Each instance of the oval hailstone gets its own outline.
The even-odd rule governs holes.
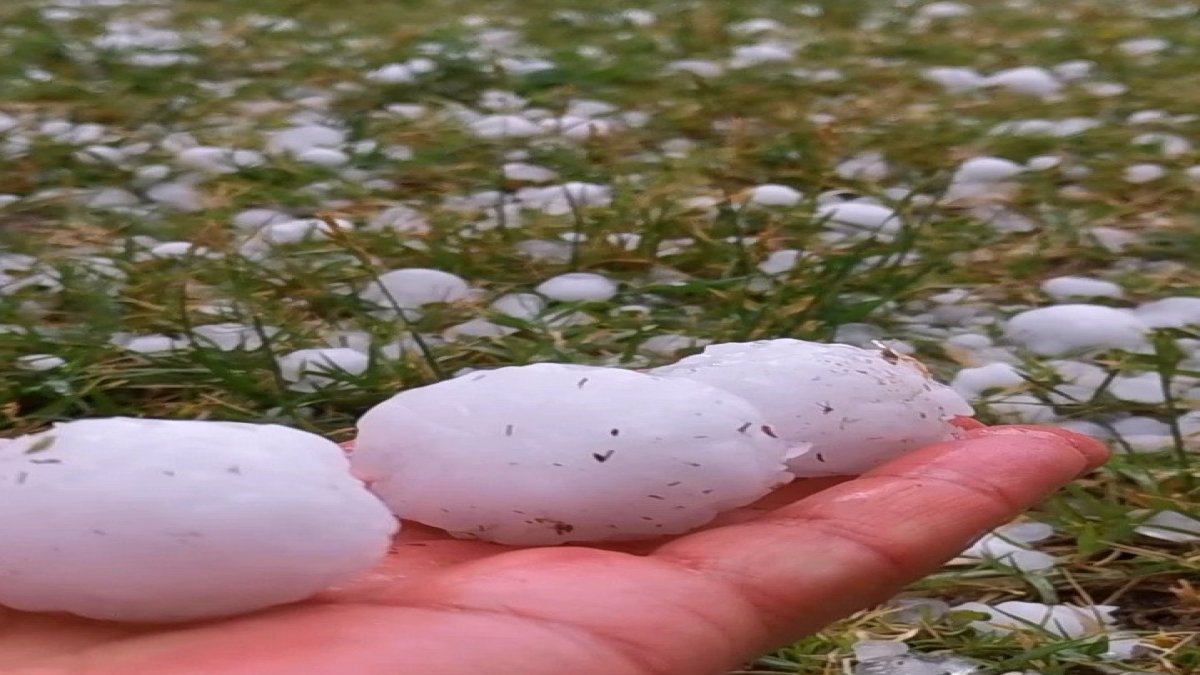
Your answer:
[[[853,202],[844,202],[824,205],[818,208],[815,216],[834,228],[858,234],[873,234],[890,235],[900,230],[903,224],[899,215],[892,209],[876,204]]]
[[[739,395],[762,410],[778,436],[797,449],[811,445],[811,450],[789,460],[789,469],[798,476],[859,474],[911,450],[958,437],[958,429],[950,423],[954,417],[972,415],[972,407],[953,390],[934,381],[919,363],[889,350],[868,350],[848,345],[812,343],[788,338],[745,343],[731,343],[708,346],[702,353],[648,372],[652,374],[696,380]]]
[[[534,289],[542,295],[554,300],[569,302],[576,301],[606,301],[614,297],[618,291],[618,286],[616,282],[602,275],[593,273],[567,273],[550,278],[539,285]]]
[[[56,425],[51,430],[0,442],[0,496],[7,516],[0,521],[0,604],[27,611],[64,611],[96,619],[149,622],[194,620],[231,615],[300,600],[368,570],[382,560],[398,524],[385,507],[351,476],[347,460],[337,445],[316,435],[278,426],[206,421],[179,421],[116,418],[77,421]]]
[[[983,85],[1002,88],[1015,93],[1044,98],[1052,97],[1060,93],[1063,88],[1062,82],[1051,72],[1043,68],[1034,66],[1023,66],[999,71],[983,79]]]
[[[757,409],[738,397],[702,384],[619,369],[559,364],[537,364],[475,373],[401,393],[369,410],[358,422],[359,433],[351,461],[357,474],[372,482],[372,489],[401,517],[448,530],[453,536],[522,545],[647,538],[687,531],[708,522],[719,512],[749,503],[790,480],[784,466],[788,448],[773,433]]]
[[[746,201],[747,205],[764,206],[793,206],[799,203],[803,198],[803,193],[788,186],[775,184],[764,184],[752,188],[747,195]]]
[[[1181,328],[1191,325],[1200,325],[1200,298],[1180,296],[1164,298],[1141,305],[1134,310],[1135,315],[1149,326],[1156,328]]]
[[[1133,313],[1103,306],[1086,304],[1064,304],[1021,312],[1010,319],[1005,326],[1004,334],[1007,339],[1035,353],[1046,356],[1056,356],[1091,350],[1118,349],[1137,351],[1145,346],[1150,328]]]
[[[1123,289],[1118,285],[1111,282],[1093,278],[1077,276],[1061,276],[1044,281],[1041,285],[1041,290],[1048,295],[1057,300],[1065,300],[1075,298],[1089,298],[1096,297],[1121,298],[1124,294]]]
[[[370,359],[368,355],[351,348],[318,348],[297,350],[281,357],[278,362],[281,377],[291,384],[288,388],[294,391],[310,392],[329,387],[344,386],[346,378],[364,373],[370,367]]]
[[[393,303],[403,309],[416,308],[429,304],[460,301],[468,296],[470,289],[466,281],[459,276],[439,270],[424,268],[408,268],[387,272],[381,275],[363,291],[362,299],[385,308],[393,308]]]

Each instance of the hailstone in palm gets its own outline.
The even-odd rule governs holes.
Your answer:
[[[699,381],[738,396],[757,407],[780,438],[798,450],[808,449],[790,459],[788,468],[798,476],[860,474],[904,453],[957,437],[959,429],[951,423],[954,417],[972,415],[972,408],[956,391],[933,380],[920,363],[886,348],[865,349],[848,345],[813,343],[792,339],[709,345],[703,352],[649,372],[658,376]]]
[[[791,479],[784,466],[790,449],[756,407],[736,395],[693,380],[662,377],[623,369],[555,364],[537,364],[475,373],[400,393],[369,410],[358,422],[358,436],[351,460],[355,470],[399,516],[448,531],[452,536],[521,545],[540,545],[579,541],[639,539],[684,532],[706,523],[722,511],[750,503]]]
[[[171,622],[228,616],[301,600],[371,569],[383,559],[398,524],[387,508],[350,474],[347,458],[336,444],[310,433],[278,426],[220,422],[113,418],[66,422],[46,431],[0,442],[0,499],[5,513],[0,522],[0,605],[27,611],[67,612],[95,619],[146,622]]]

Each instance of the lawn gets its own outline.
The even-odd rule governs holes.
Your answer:
[[[126,415],[277,422],[347,440],[361,411],[398,391],[480,368],[550,361],[642,367],[667,363],[708,343],[786,337],[888,347],[915,356],[970,398],[984,421],[1062,424],[1109,440],[1118,456],[955,564],[909,588],[901,600],[854,616],[746,667],[744,673],[883,673],[901,649],[968,658],[953,673],[1192,673],[1200,666],[1200,563],[1200,160],[1200,8],[1184,1],[936,2],[847,0],[703,2],[407,0],[4,0],[0,10],[0,422],[7,436],[78,417]],[[404,310],[379,301],[379,278],[403,267],[440,269],[466,282],[453,301]],[[1011,601],[1038,603],[1014,630],[985,630],[986,609]],[[1036,625],[1048,604],[1082,607],[1080,626]],[[342,367],[322,380],[302,372],[331,358]],[[438,292],[421,280],[382,294]],[[570,293],[541,284],[567,272]]]

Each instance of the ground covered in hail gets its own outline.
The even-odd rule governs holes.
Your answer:
[[[1197,473],[1200,438],[1200,217],[1199,8],[1183,1],[939,2],[845,0],[710,2],[254,0],[7,0],[0,9],[0,421],[7,435],[78,417],[132,414],[281,422],[344,439],[356,414],[399,390],[485,367],[546,361],[653,367],[712,343],[788,336],[866,345],[876,340],[924,360],[991,420],[1059,424],[1107,439],[1120,453],[1110,466],[1067,489],[1027,518],[995,532],[887,606],[864,612],[745,667],[746,673],[1188,673],[1200,666],[1200,592],[1185,580],[1200,567]]]

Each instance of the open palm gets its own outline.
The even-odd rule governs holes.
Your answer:
[[[656,544],[596,548],[577,546],[525,549],[450,539],[417,525],[408,525],[386,562],[371,574],[306,602],[234,619],[168,627],[125,625],[0,610],[0,673],[7,675],[323,675],[466,675],[694,675],[723,672],[754,656],[851,612],[879,602],[960,552],[975,538],[1026,509],[1063,484],[1103,462],[1107,452],[1092,440],[1063,431],[1022,427],[974,429],[969,438],[924,449],[853,480],[804,480],[701,531]]]

